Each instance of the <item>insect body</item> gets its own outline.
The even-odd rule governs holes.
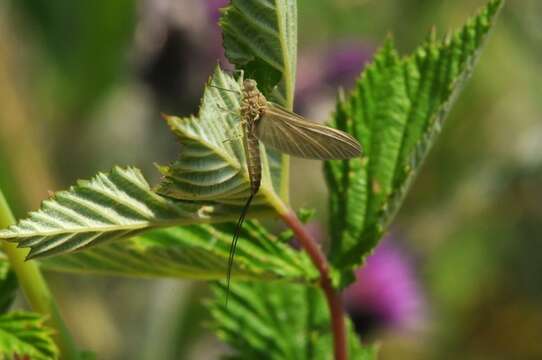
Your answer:
[[[246,79],[243,84],[244,84],[240,109],[241,121],[243,129],[243,142],[250,184],[250,194],[245,205],[242,210],[235,231],[229,255],[228,263],[227,284],[227,297],[229,294],[229,287],[235,251],[240,231],[248,210],[253,199],[260,187],[262,175],[259,140],[256,134],[256,124],[262,115],[267,102],[264,96],[258,91],[255,81]]]
[[[256,126],[262,115],[264,114],[267,102],[264,96],[258,91],[255,81],[249,79],[244,81],[244,86],[242,96],[242,100],[240,108],[240,112],[243,129],[243,141],[250,181],[251,194],[255,194],[259,189],[261,182],[261,166],[259,145],[259,141],[257,135]]]
[[[241,227],[249,207],[261,184],[262,173],[259,143],[260,139],[266,146],[297,157],[326,160],[333,159],[346,159],[361,156],[361,147],[358,141],[348,134],[339,130],[307,121],[300,116],[276,104],[267,101],[263,94],[258,90],[256,80],[246,79],[243,84],[240,112],[243,131],[243,142],[250,181],[250,194],[242,211],[236,227],[229,255],[227,282],[228,292],[235,250]]]

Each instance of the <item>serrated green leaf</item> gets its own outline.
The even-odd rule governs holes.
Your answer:
[[[281,97],[277,100],[284,105],[291,107],[295,85],[297,54],[297,5],[296,0],[233,0],[230,5],[223,10],[223,15],[220,20],[220,25],[223,30],[224,46],[226,55],[229,61],[247,72],[247,77],[254,79],[260,84],[260,90],[269,97],[271,89],[282,80],[278,93]]]
[[[11,270],[8,262],[4,254],[0,250],[0,314],[1,314],[7,311],[15,298],[18,286],[17,279],[15,273]]]
[[[239,127],[239,95],[241,77],[238,81],[218,68],[211,80],[212,86],[206,88],[199,116],[185,118],[167,117],[168,123],[182,141],[181,157],[169,167],[159,167],[164,176],[156,191],[167,197],[154,193],[138,169],[115,167],[110,173],[98,175],[90,181],[81,181],[69,190],[56,193],[51,199],[44,201],[40,210],[7,229],[0,231],[0,238],[17,241],[19,247],[30,247],[29,259],[74,251],[102,243],[109,240],[133,237],[144,231],[162,227],[235,220],[249,195],[249,176],[245,163],[243,146],[238,140],[224,141],[233,136],[233,130]],[[261,187],[249,214],[267,214],[284,205],[274,190],[273,181],[280,179],[280,161],[269,156],[262,145],[261,153],[263,177]],[[223,109],[230,109],[231,113]]]
[[[52,331],[44,325],[43,317],[37,314],[26,312],[16,312],[0,315],[0,359],[5,360],[12,360],[16,354],[21,359],[25,357],[34,360],[48,360],[57,359],[58,355],[58,351],[51,337]]]
[[[216,219],[227,220],[235,217],[227,207],[216,206],[171,200],[158,195],[152,191],[140,171],[134,168],[124,168],[116,167],[109,173],[101,173],[89,181],[80,181],[68,190],[56,193],[51,199],[44,201],[40,210],[29,214],[29,217],[6,229],[0,231],[0,239],[6,239],[17,242],[19,247],[30,247],[29,258],[46,256],[78,250],[114,239],[127,238],[149,229],[180,224],[191,224],[201,222],[209,222]]]
[[[237,138],[241,131],[239,115],[240,110],[242,76],[237,81],[217,67],[214,74],[205,90],[198,116],[182,117],[166,116],[166,120],[174,133],[179,137],[182,146],[179,159],[169,166],[164,166],[159,168],[164,177],[155,191],[166,196],[189,201],[211,201],[218,204],[236,207],[234,212],[239,213],[250,193],[249,176],[246,164],[244,149],[241,139]],[[278,201],[273,180],[280,179],[280,165],[279,158],[270,154],[262,144],[261,154],[263,177],[258,195],[253,202],[253,209],[270,210],[268,203]]]
[[[255,79],[264,95],[291,110],[293,109],[297,59],[297,0],[232,0],[229,6],[224,9],[220,22],[223,33],[225,54],[230,62],[236,65],[236,69],[243,69],[246,73],[246,77]],[[283,199],[288,199],[289,179],[289,157],[274,150],[267,150],[270,166],[282,169],[278,177],[273,172],[273,183]]]
[[[363,146],[365,153],[364,158],[347,161],[331,161],[325,163],[325,173],[330,190],[331,230],[333,240],[330,255],[332,263],[350,278],[351,271],[376,244],[402,202],[404,196],[436,137],[440,133],[445,119],[455,99],[470,75],[502,1],[494,0],[460,30],[439,42],[433,36],[412,55],[404,58],[399,56],[391,40],[377,53],[372,64],[367,67],[354,91],[348,98],[339,100],[333,122],[339,128],[354,134]]]
[[[46,259],[42,264],[46,269],[71,272],[82,272],[126,276],[187,278],[209,280],[223,280],[225,275],[231,240],[232,225],[226,224],[218,226],[197,225],[156,230],[126,240],[113,242],[83,252]],[[286,280],[294,282],[310,283],[317,280],[318,274],[304,253],[295,250],[289,246],[280,242],[256,222],[247,222],[241,234],[232,274],[233,279],[272,280]]]
[[[329,314],[321,291],[315,288],[292,284],[232,283],[227,308],[224,299],[226,290],[225,286],[219,284],[214,287],[215,298],[209,305],[214,321],[213,325],[218,336],[233,347],[237,351],[233,358],[261,360],[268,359],[325,360],[333,358],[333,350]],[[376,348],[362,346],[350,323],[348,323],[349,359],[366,360],[376,359]]]

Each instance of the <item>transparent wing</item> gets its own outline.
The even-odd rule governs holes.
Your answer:
[[[361,147],[358,141],[348,134],[339,130],[307,121],[300,116],[285,109],[275,104],[269,103],[263,115],[259,120],[256,126],[256,133],[258,138],[267,146],[291,155],[302,158],[327,160],[332,159],[346,159],[356,157],[361,155]]]

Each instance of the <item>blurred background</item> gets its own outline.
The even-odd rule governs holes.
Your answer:
[[[457,102],[438,141],[399,214],[390,234],[358,274],[361,281],[346,291],[348,310],[365,341],[381,342],[381,359],[542,359],[542,241],[542,70],[542,3],[538,0],[508,0],[471,80]],[[184,115],[196,112],[203,87],[217,61],[224,63],[220,32],[216,24],[224,0],[5,0],[0,2],[0,184],[18,218],[36,207],[50,192],[66,188],[78,178],[88,178],[115,165],[136,165],[153,184],[159,179],[152,162],[165,163],[175,158],[179,146],[158,114],[162,112]],[[215,359],[225,349],[204,326],[209,318],[200,301],[208,295],[204,284],[185,281],[124,279],[51,273],[47,275],[68,324],[80,345],[97,353],[99,359]],[[462,25],[486,0],[299,0],[299,54],[296,111],[320,122],[329,119],[339,86],[348,89],[386,35],[392,34],[404,55],[419,45],[434,24],[441,34]],[[326,231],[326,193],[319,161],[295,161],[291,180],[294,206],[317,208],[314,228]]]

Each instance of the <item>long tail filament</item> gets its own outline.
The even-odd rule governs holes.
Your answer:
[[[230,289],[230,283],[234,257],[238,240],[242,227],[242,226],[251,203],[256,193],[251,193],[243,209],[236,225],[233,240],[230,249],[228,261],[227,280],[226,305],[227,307],[229,297]]]

